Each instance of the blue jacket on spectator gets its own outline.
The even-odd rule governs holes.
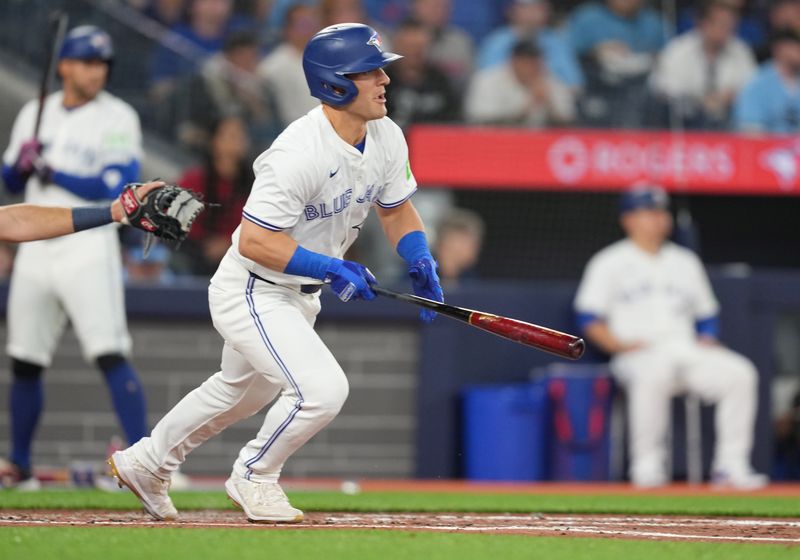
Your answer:
[[[585,54],[599,44],[609,41],[616,41],[624,43],[634,52],[655,52],[661,49],[665,42],[665,34],[663,24],[656,12],[648,8],[643,8],[631,19],[622,18],[615,14],[604,4],[596,2],[584,5],[577,9],[570,18],[569,27],[570,40],[573,47],[579,55]]]
[[[549,29],[542,29],[536,36],[536,41],[543,54],[547,66],[550,72],[563,83],[571,87],[583,87],[584,80],[582,72],[568,38],[562,33]],[[506,26],[491,33],[481,44],[477,57],[478,68],[482,69],[502,63],[509,59],[513,46],[519,39],[510,26]]]
[[[151,81],[155,83],[166,79],[179,78],[197,70],[199,63],[209,56],[221,51],[225,36],[232,31],[239,30],[250,26],[250,21],[242,17],[235,16],[231,18],[223,33],[213,38],[205,38],[197,35],[190,25],[183,23],[175,25],[170,31],[192,51],[197,58],[193,60],[187,58],[165,45],[159,45],[153,56],[151,64]]]
[[[749,131],[757,131],[782,134],[800,131],[800,88],[793,91],[788,90],[773,61],[763,64],[757,74],[742,90],[736,100],[734,108],[734,122],[738,130]]]

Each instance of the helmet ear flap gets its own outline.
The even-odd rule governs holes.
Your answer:
[[[344,106],[351,102],[358,94],[358,90],[355,84],[350,80],[331,72],[325,72],[326,75],[322,76],[320,80],[320,87],[316,92],[319,99],[324,102],[334,106]]]

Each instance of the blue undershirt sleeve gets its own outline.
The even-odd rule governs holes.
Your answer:
[[[138,160],[133,160],[127,164],[123,165],[116,164],[105,167],[98,176],[79,177],[55,170],[52,175],[53,182],[80,197],[89,200],[102,200],[116,198],[121,193],[123,188],[127,183],[134,182],[138,179],[140,166]]]
[[[719,319],[717,315],[695,321],[695,327],[697,334],[711,337],[718,338],[719,332]]]
[[[601,320],[601,317],[597,315],[592,313],[582,312],[577,312],[576,315],[576,323],[578,328],[581,332],[585,332],[586,328],[592,323],[596,321]]]
[[[28,179],[18,172],[14,166],[4,164],[2,170],[2,175],[6,188],[10,193],[15,194],[21,193],[25,187]]]

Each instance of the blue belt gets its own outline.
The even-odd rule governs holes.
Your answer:
[[[301,293],[308,294],[313,294],[321,290],[323,284],[307,284],[301,285],[299,289]],[[257,279],[272,285],[279,286],[289,289],[294,289],[287,286],[283,286],[275,282],[265,279],[254,273],[250,271],[250,276]]]

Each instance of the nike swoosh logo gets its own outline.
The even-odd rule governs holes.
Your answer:
[[[338,168],[334,171],[330,171],[329,174],[329,178],[331,178],[333,177],[339,172],[340,168]]]

